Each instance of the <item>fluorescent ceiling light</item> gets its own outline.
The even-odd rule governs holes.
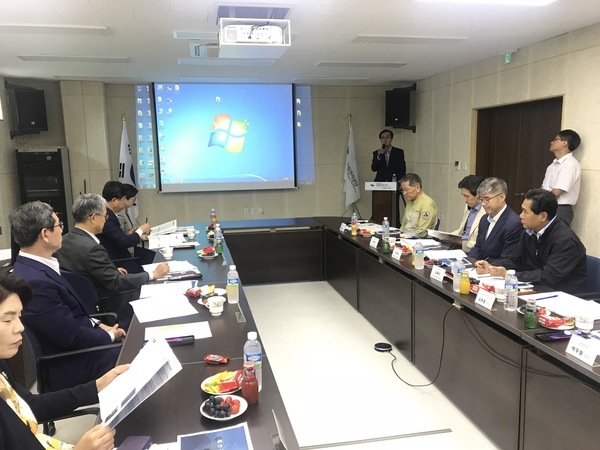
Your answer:
[[[556,1],[557,0],[413,0],[418,2],[427,3],[443,3],[456,4],[460,3],[467,4],[490,5],[506,5],[529,6],[545,6]]]
[[[101,63],[130,63],[130,57],[113,57],[91,56],[74,56],[52,55],[18,55],[18,58],[25,61],[58,62]]]

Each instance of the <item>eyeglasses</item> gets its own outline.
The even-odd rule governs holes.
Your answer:
[[[549,142],[553,142],[559,140],[559,141],[563,141],[564,140],[559,137],[557,137],[553,139]]]
[[[400,192],[403,194],[411,191],[415,189],[417,187],[415,186],[408,186],[408,187],[400,189]]]
[[[45,229],[54,229],[56,227],[60,227],[61,230],[64,230],[64,223],[61,221],[60,220],[58,224],[56,224],[46,227],[42,228],[42,230]]]
[[[105,219],[103,220],[107,220],[107,213],[103,215],[101,214],[95,213],[91,213],[89,217],[91,217],[95,215],[101,217]]]
[[[498,194],[492,197],[488,197],[478,198],[478,201],[483,204],[487,204],[493,199],[503,194],[501,193]]]

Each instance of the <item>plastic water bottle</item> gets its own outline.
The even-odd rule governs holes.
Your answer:
[[[229,271],[227,275],[227,283],[226,287],[227,299],[228,303],[233,304],[239,302],[239,275],[236,269],[236,265],[229,265]]]
[[[505,285],[506,299],[504,303],[504,309],[507,311],[516,311],[518,303],[518,280],[515,274],[515,270],[508,270],[507,276],[505,280]]]
[[[453,277],[453,291],[460,292],[461,273],[465,270],[465,266],[463,262],[459,260],[452,262],[451,266],[451,270]]]
[[[356,212],[353,212],[351,218],[351,235],[353,236],[357,236],[358,222],[358,218]]]
[[[214,208],[212,208],[210,212],[209,221],[209,228],[215,228],[217,223],[217,217],[216,212]]]
[[[397,182],[397,175],[395,174],[392,175],[392,180],[390,181],[394,182]]]
[[[243,352],[244,350],[244,361],[250,361],[254,362],[255,366],[255,371],[259,386],[259,392],[262,388],[262,348],[260,343],[257,339],[257,331],[250,331],[247,335],[247,339],[248,339],[244,345]]]
[[[390,229],[389,231],[390,226],[389,221],[387,217],[383,217],[382,228],[382,239],[383,243],[382,250],[383,248],[383,253],[390,253],[390,243],[389,245]]]
[[[218,254],[222,254],[223,250],[223,234],[219,224],[217,223],[216,223],[214,231],[214,235],[215,251]]]
[[[424,249],[422,244],[419,239],[413,248],[413,264],[415,269],[420,269],[418,270],[424,269]]]

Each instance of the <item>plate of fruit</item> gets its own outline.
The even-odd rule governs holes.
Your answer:
[[[225,370],[225,371],[218,373],[203,380],[201,384],[201,389],[208,394],[219,395],[230,394],[239,390],[240,388],[240,383],[243,376],[242,371],[229,371]]]
[[[212,420],[221,421],[226,421],[231,420],[243,414],[247,410],[248,404],[246,400],[243,397],[234,395],[224,396],[217,396],[211,395],[211,397],[201,404],[200,413],[205,417]]]
[[[401,248],[402,256],[406,256],[412,254],[412,249],[409,247],[405,245],[402,245]]]
[[[197,251],[200,258],[208,260],[213,259],[219,255],[216,251],[215,247],[211,246],[207,246],[202,249]]]

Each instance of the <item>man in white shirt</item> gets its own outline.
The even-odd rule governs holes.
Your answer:
[[[557,199],[558,205],[557,218],[561,219],[570,225],[573,219],[573,205],[575,205],[578,199],[580,188],[581,168],[579,162],[573,157],[572,152],[577,149],[581,141],[580,136],[573,130],[567,129],[559,132],[557,136],[551,141],[549,150],[554,154],[555,158],[552,163],[548,167],[542,184],[542,188],[553,193]]]

